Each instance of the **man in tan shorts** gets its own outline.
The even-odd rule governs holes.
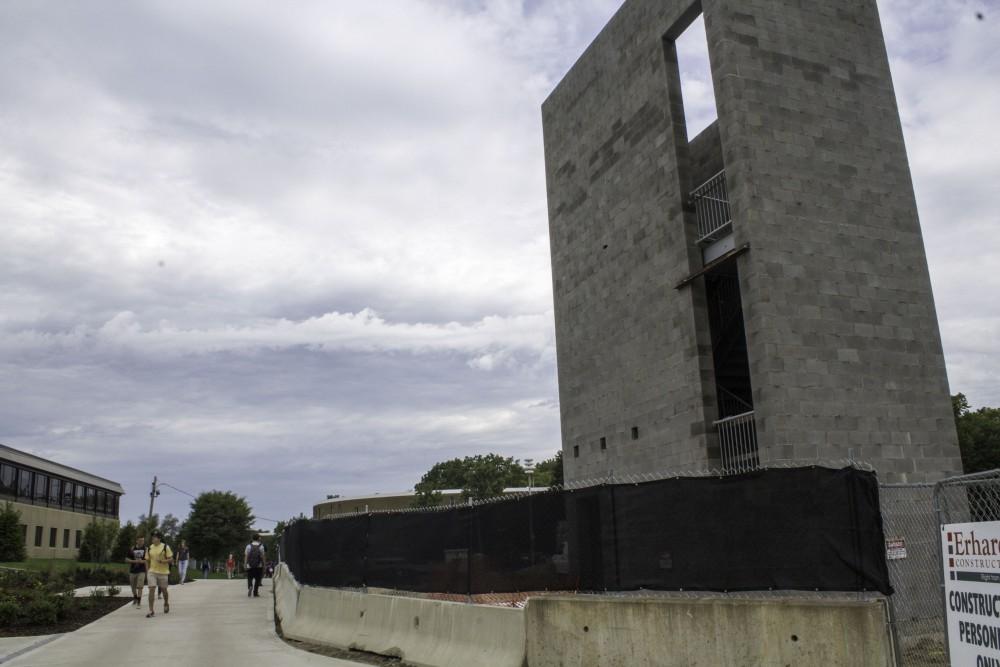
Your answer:
[[[133,605],[138,608],[141,606],[141,600],[146,581],[146,554],[147,548],[145,544],[144,536],[137,536],[136,542],[128,552],[128,556],[125,560],[129,567],[129,577],[133,598]]]
[[[162,542],[162,534],[158,531],[153,531],[151,537],[151,544],[147,550],[146,556],[149,609],[146,618],[155,616],[154,605],[156,597],[155,592],[158,588],[162,594],[164,605],[164,613],[169,613],[169,605],[168,584],[169,570],[173,557],[170,547]]]

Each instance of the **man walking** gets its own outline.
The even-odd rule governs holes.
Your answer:
[[[259,597],[259,590],[261,583],[266,554],[264,545],[260,541],[259,534],[254,534],[251,543],[246,546],[245,553],[245,565],[247,573],[248,596]]]
[[[147,549],[145,545],[144,536],[139,535],[136,539],[135,543],[128,552],[128,557],[124,560],[129,566],[129,579],[133,597],[133,605],[138,608],[141,606],[141,599],[146,583],[146,553]]]
[[[159,590],[164,601],[164,613],[169,613],[169,603],[168,584],[169,570],[173,557],[172,551],[168,545],[162,543],[162,534],[158,531],[153,531],[151,537],[151,543],[146,553],[147,575],[149,590],[148,598],[149,611],[145,617],[150,618],[155,615],[154,607],[155,599],[154,589]]]
[[[186,540],[181,540],[177,553],[177,561],[179,577],[179,583],[184,584],[185,582],[189,559],[189,549],[186,544]]]

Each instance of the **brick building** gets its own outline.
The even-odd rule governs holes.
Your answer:
[[[567,480],[696,465],[738,471],[781,460],[860,459],[875,465],[884,481],[924,481],[962,472],[936,315],[904,142],[875,0],[804,3],[780,0],[628,0],[544,102],[543,109],[563,442]],[[701,14],[704,18],[718,121],[688,140],[675,41]]]

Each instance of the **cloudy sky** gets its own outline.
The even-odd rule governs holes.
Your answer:
[[[280,10],[271,2],[69,2],[1,0],[0,22],[0,441],[123,482],[123,520],[145,511],[152,474],[183,490],[231,489],[247,497],[259,516],[281,519],[305,511],[326,495],[409,488],[432,463],[451,457],[493,451],[521,458],[550,456],[560,447],[540,103],[620,4],[618,0],[400,0],[360,3],[303,0]],[[882,0],[880,6],[905,127],[953,391],[964,391],[974,405],[1000,405],[1000,274],[999,187],[1000,9],[990,0]],[[693,78],[686,92],[696,125],[711,115],[697,47],[685,47]],[[157,509],[184,515],[190,498],[165,488]]]

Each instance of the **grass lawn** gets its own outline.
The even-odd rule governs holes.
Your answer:
[[[88,569],[96,567],[104,567],[115,570],[127,571],[127,565],[123,563],[110,562],[106,563],[84,563],[71,559],[30,559],[20,562],[0,562],[0,567],[18,569],[23,569],[35,571],[45,571],[51,569],[55,571],[64,571],[69,569],[78,568]]]

